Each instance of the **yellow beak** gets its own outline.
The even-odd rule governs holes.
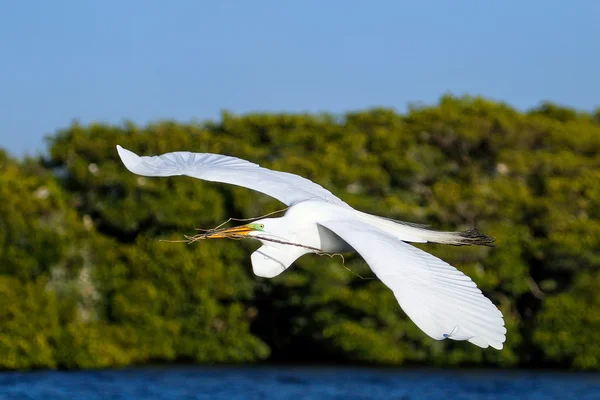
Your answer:
[[[233,236],[247,236],[251,232],[257,230],[247,225],[222,229],[215,231],[207,233],[207,237],[212,239],[215,238],[230,238]]]

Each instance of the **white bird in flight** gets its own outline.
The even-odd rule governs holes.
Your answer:
[[[329,253],[358,252],[364,259],[378,278],[393,292],[399,304],[407,315],[422,331],[435,340],[450,339],[469,342],[483,348],[491,347],[501,350],[506,339],[506,330],[502,314],[469,277],[442,260],[405,242],[423,243],[428,242],[456,245],[491,245],[493,239],[473,229],[465,232],[443,232],[431,230],[423,226],[384,218],[358,211],[316,183],[294,174],[270,170],[243,159],[210,153],[172,152],[156,156],[140,156],[117,145],[118,154],[128,170],[138,175],[161,177],[184,175],[204,180],[231,184],[259,191],[275,198],[289,206],[284,216],[277,218],[265,218],[243,225],[220,231],[223,236],[233,234],[261,241],[262,246],[251,255],[252,269],[257,276],[271,278],[280,274],[301,256],[316,250]]]

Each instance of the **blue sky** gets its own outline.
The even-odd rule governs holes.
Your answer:
[[[328,112],[336,113],[376,106],[393,107],[402,112],[410,102],[435,103],[443,93],[482,95],[525,110],[547,100],[589,111],[600,106],[600,1],[515,0],[491,1],[350,1],[240,1],[62,0],[46,1],[3,0],[0,5],[0,145],[16,157],[44,150],[43,137],[77,118],[84,123],[99,121],[119,123],[126,119],[142,123],[170,117],[185,122],[197,119],[218,119],[222,109],[238,113],[253,111]]]

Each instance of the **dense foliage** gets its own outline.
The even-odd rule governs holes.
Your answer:
[[[136,363],[182,361],[227,363],[269,361],[439,365],[556,366],[600,370],[600,114],[591,115],[548,104],[525,113],[479,98],[444,97],[433,107],[414,107],[405,116],[384,108],[352,113],[339,118],[329,115],[224,114],[218,123],[190,124],[163,122],[140,128],[132,124],[72,126],[49,137],[48,157],[17,161],[0,152],[0,368],[83,368],[121,366]],[[480,349],[470,344],[431,340],[406,318],[389,290],[379,280],[363,280],[342,267],[339,259],[307,255],[275,280],[253,277],[249,256],[259,243],[216,240],[191,245],[163,242],[158,239],[180,239],[198,227],[210,228],[231,217],[256,217],[283,207],[278,201],[246,189],[182,177],[148,179],[129,173],[118,159],[115,144],[149,155],[178,150],[222,153],[245,158],[271,168],[302,174],[326,187],[352,205],[367,212],[452,230],[476,227],[497,239],[497,248],[420,245],[469,274],[504,313],[508,331],[505,350]],[[354,254],[345,263],[356,274],[372,276],[363,260]]]

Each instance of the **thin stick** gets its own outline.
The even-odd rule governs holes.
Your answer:
[[[251,218],[242,219],[230,217],[228,220],[220,224],[214,228],[210,229],[195,228],[195,230],[204,232],[204,236],[214,233],[222,227],[228,223],[232,221],[243,222],[255,220],[263,218],[285,211],[290,207],[286,207],[286,208],[268,213],[262,216]],[[209,237],[199,237],[203,235],[196,235],[192,236],[184,235],[185,240],[174,240],[158,239],[162,242],[173,243],[185,243],[190,244],[198,240],[207,238]],[[232,237],[228,238],[236,239]]]
[[[216,227],[212,229],[207,230],[199,228],[196,228],[196,230],[207,232],[215,231],[219,229],[223,226],[232,221],[240,222],[244,222],[251,221],[263,218],[282,212],[286,211],[290,207],[286,207],[286,208],[268,213],[262,216],[252,218],[248,218],[242,219],[230,217],[228,220],[222,223]]]
[[[261,236],[254,236],[253,239],[255,239],[293,246],[305,248],[320,256],[327,256],[331,258],[338,256],[342,259],[342,267],[361,279],[366,280],[371,280],[376,278],[368,277],[364,277],[348,268],[345,264],[345,259],[343,255],[339,253],[328,253],[317,248],[292,242]],[[210,239],[210,235],[215,233],[211,232],[209,233],[200,234],[192,236],[185,236],[187,241],[182,240],[177,242],[184,242],[191,243],[205,239]],[[235,240],[239,240],[248,239],[248,237],[236,234],[227,235],[227,238]]]
[[[208,229],[195,228],[195,230],[204,232],[193,236],[185,235],[184,234],[185,240],[159,240],[163,242],[174,243],[185,243],[190,244],[200,240],[210,239],[212,235],[219,233],[223,226],[232,221],[245,222],[259,219],[285,211],[290,207],[284,209],[272,212],[259,217],[242,219],[235,218],[231,217],[226,221],[220,224],[216,227],[212,229]],[[335,256],[339,256],[342,260],[342,267],[361,279],[366,280],[371,280],[376,278],[368,277],[366,278],[348,268],[345,264],[345,259],[343,255],[339,253],[329,253],[317,248],[305,245],[267,237],[261,236],[254,236],[253,239],[255,239],[293,246],[305,248],[320,256],[327,256],[333,259]],[[248,237],[235,234],[227,234],[225,238],[236,240],[248,239]]]

